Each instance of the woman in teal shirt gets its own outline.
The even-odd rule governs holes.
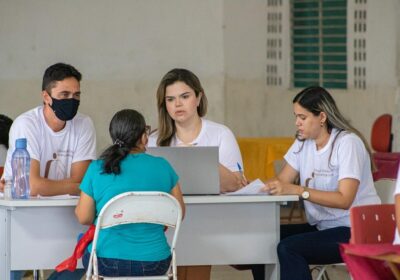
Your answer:
[[[170,193],[180,202],[183,212],[185,208],[179,184],[177,175],[171,166],[165,159],[146,154],[145,149],[148,139],[148,130],[143,117],[140,113],[134,110],[126,109],[116,113],[111,121],[109,129],[113,144],[105,150],[98,160],[91,163],[80,185],[81,195],[75,213],[80,223],[87,225],[93,224],[104,205],[112,198],[119,194],[130,191],[160,191]],[[100,231],[97,247],[99,274],[112,277],[119,276],[142,276],[163,275],[167,270],[171,261],[170,250],[163,229],[163,225],[144,224],[131,224],[105,229]],[[91,245],[83,257],[83,263],[86,269],[90,255]]]

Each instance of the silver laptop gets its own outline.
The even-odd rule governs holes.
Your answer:
[[[218,194],[220,193],[219,180],[219,162],[218,147],[153,147],[146,150],[148,154],[165,158],[173,167],[178,176],[182,191],[184,195],[205,195]]]

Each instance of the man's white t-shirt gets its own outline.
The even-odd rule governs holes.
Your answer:
[[[22,114],[13,123],[9,135],[9,146],[4,173],[6,178],[12,177],[11,162],[12,154],[15,148],[15,140],[19,138],[27,138],[27,148],[31,158],[40,161],[40,176],[48,179],[57,180],[65,179],[70,177],[70,171],[72,163],[87,160],[92,160],[96,159],[96,136],[93,124],[89,117],[79,113],[70,121],[67,121],[65,126],[60,132],[54,132],[47,124],[44,118],[42,105]]]
[[[335,138],[338,133],[338,129],[333,129],[328,142],[322,149],[317,150],[315,141],[310,139],[303,142],[296,140],[284,157],[287,163],[300,173],[300,185],[324,191],[336,191],[339,185],[339,181],[345,178],[353,178],[360,182],[355,199],[354,200],[352,206],[371,204],[379,204],[380,200],[376,192],[373,181],[370,163],[370,157],[362,141],[357,135],[343,131],[337,137],[335,143],[333,143]],[[316,225],[319,230],[342,226],[346,226],[350,227],[349,210],[326,207],[308,201],[304,201],[305,208],[308,221],[311,225]]]
[[[201,131],[196,139],[188,145],[195,146],[215,146],[219,147],[219,162],[228,169],[234,172],[239,171],[238,164],[243,168],[243,164],[241,155],[240,150],[235,137],[231,130],[227,127],[221,124],[210,121],[205,119],[201,119],[202,123]],[[148,147],[156,147],[158,134],[154,132],[149,138]],[[170,146],[180,146],[184,145],[182,141],[175,135],[171,140]]]

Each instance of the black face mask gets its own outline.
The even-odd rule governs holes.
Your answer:
[[[57,117],[59,119],[63,121],[68,121],[73,119],[77,113],[80,102],[79,100],[73,98],[65,99],[55,99],[50,96],[52,99],[52,105],[50,106]]]

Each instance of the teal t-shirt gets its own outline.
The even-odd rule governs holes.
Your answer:
[[[121,173],[117,175],[103,173],[103,166],[104,162],[100,160],[93,161],[89,166],[87,171],[80,185],[80,189],[85,193],[94,199],[96,207],[96,218],[103,207],[110,199],[119,194],[130,191],[159,191],[170,193],[172,189],[178,182],[178,176],[168,162],[164,159],[160,157],[156,157],[143,153],[139,154],[130,154],[120,162]],[[99,257],[143,261],[160,261],[170,256],[170,248],[168,244],[163,230],[163,226],[159,225],[142,223],[136,224],[122,225],[100,231],[97,246],[97,254]],[[90,253],[91,246],[87,247]]]

